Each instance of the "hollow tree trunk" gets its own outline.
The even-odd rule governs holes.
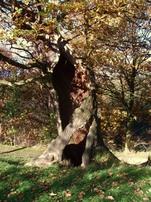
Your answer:
[[[58,100],[58,104],[56,104],[56,111],[59,129],[58,132],[58,137],[51,142],[48,147],[42,155],[37,159],[33,161],[28,163],[27,165],[43,166],[48,166],[55,162],[59,162],[66,161],[70,164],[74,166],[86,166],[90,163],[92,150],[97,146],[101,146],[105,149],[105,146],[101,137],[97,136],[100,122],[97,116],[97,109],[95,91],[94,87],[91,90],[91,81],[88,77],[88,73],[84,70],[78,64],[74,64],[65,53],[65,52],[60,50],[60,55],[59,60],[55,67],[53,71],[52,80],[54,88],[57,94]]]

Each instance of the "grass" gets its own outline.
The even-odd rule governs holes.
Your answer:
[[[75,202],[79,201],[90,202],[88,201],[97,202],[107,202],[111,201],[122,202],[132,202],[151,201],[151,168],[148,166],[144,167],[144,166],[125,165],[110,167],[109,164],[101,164],[99,165],[93,164],[85,169],[79,168],[68,168],[63,166],[55,165],[51,166],[53,167],[46,168],[28,167],[24,166],[25,162],[30,159],[12,156],[10,155],[0,155],[0,201],[3,202],[49,202],[63,202],[70,201]]]

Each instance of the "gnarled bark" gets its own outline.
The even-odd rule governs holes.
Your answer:
[[[100,121],[98,121],[95,88],[91,83],[91,79],[88,79],[88,73],[81,68],[79,64],[75,64],[70,53],[66,51],[63,43],[59,43],[62,44],[59,46],[60,54],[59,60],[55,67],[53,71],[52,78],[54,88],[57,94],[58,100],[56,107],[57,113],[58,126],[60,126],[58,132],[58,137],[51,142],[46,150],[39,158],[28,163],[25,165],[46,166],[50,165],[55,162],[61,162],[65,160],[71,165],[76,166],[81,166],[85,167],[90,164],[92,150],[94,146],[102,146],[105,150],[105,146],[102,139],[96,134],[100,133],[99,128]]]
[[[48,147],[42,155],[37,159],[33,161],[26,164],[27,165],[43,166],[50,165],[55,162],[61,162],[62,160],[63,155],[63,151],[65,147],[70,141],[74,133],[80,129],[81,128],[85,127],[86,123],[88,123],[90,120],[92,116],[93,112],[93,98],[90,96],[88,96],[83,102],[80,107],[75,110],[73,114],[71,122],[69,123],[59,136],[50,143]]]

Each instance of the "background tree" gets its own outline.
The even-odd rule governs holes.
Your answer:
[[[28,80],[30,76],[36,73],[34,72],[22,71],[18,76],[17,73],[16,68],[13,67],[14,73],[11,72],[11,67],[9,67],[9,71],[6,67],[3,66],[1,73],[1,81],[4,81],[5,77],[5,84],[1,85],[0,100],[0,117],[1,127],[0,140],[2,143],[14,145],[19,144],[23,146],[31,146],[40,143],[48,143],[52,138],[56,137],[55,116],[52,111],[52,107],[50,105],[51,99],[48,88],[44,86],[37,82],[35,83],[30,83],[22,85],[18,85],[14,86],[11,82],[17,83],[19,79],[20,80],[19,84],[24,79]]]
[[[116,33],[112,39],[108,49],[106,52],[107,62],[104,66],[99,76],[101,76],[104,93],[110,97],[110,102],[112,103],[113,111],[116,107],[120,111],[118,123],[120,123],[119,127],[123,126],[124,131],[121,131],[126,138],[125,145],[125,149],[129,149],[130,140],[132,135],[134,132],[134,122],[146,122],[149,126],[149,119],[145,120],[144,115],[149,115],[150,103],[150,71],[149,73],[150,65],[150,19],[147,12],[145,13],[143,12],[133,16],[126,16],[124,20],[124,27],[121,26],[118,33]],[[114,113],[117,117],[117,112]]]

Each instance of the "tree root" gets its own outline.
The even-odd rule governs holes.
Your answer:
[[[29,162],[25,164],[25,166],[29,166],[42,167],[48,167],[55,163],[59,162],[59,160],[58,155],[53,153],[50,154],[46,153],[48,154],[43,154],[36,159]]]

